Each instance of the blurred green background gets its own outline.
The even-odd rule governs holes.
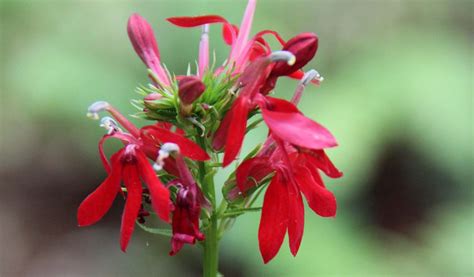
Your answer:
[[[276,29],[287,39],[299,32],[310,31],[319,34],[320,44],[316,58],[305,69],[316,68],[325,78],[322,87],[310,87],[302,100],[301,110],[330,129],[338,139],[340,147],[330,150],[329,154],[345,175],[341,180],[327,180],[328,187],[336,193],[339,205],[338,216],[333,219],[320,218],[308,210],[302,246],[296,258],[292,257],[285,242],[276,259],[263,266],[258,249],[257,236],[259,213],[241,216],[221,243],[220,271],[227,276],[470,276],[474,275],[473,260],[472,168],[473,164],[472,127],[473,1],[449,0],[276,1],[263,0],[258,3],[252,33],[262,29]],[[197,56],[199,29],[178,29],[165,22],[166,17],[181,15],[221,14],[234,23],[239,23],[245,7],[245,1],[44,1],[0,0],[1,153],[0,158],[0,276],[196,276],[200,275],[200,248],[186,246],[176,258],[167,256],[170,246],[167,238],[153,236],[137,229],[126,255],[120,252],[118,242],[120,215],[123,203],[116,201],[113,211],[93,227],[78,229],[75,220],[76,208],[86,195],[98,185],[105,175],[98,157],[96,144],[104,130],[85,116],[87,106],[97,100],[108,100],[126,113],[135,112],[128,100],[136,97],[134,87],[147,82],[145,69],[129,43],[125,24],[131,13],[138,12],[150,21],[155,30],[164,63],[174,72],[183,74],[189,61],[193,63]],[[212,27],[211,42],[219,61],[223,61],[229,52],[220,38],[220,27]],[[289,98],[296,84],[295,80],[281,80],[276,92],[277,96]],[[266,130],[262,127],[245,140],[247,150],[264,138]]]

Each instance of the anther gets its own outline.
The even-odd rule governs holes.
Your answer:
[[[99,119],[99,112],[105,111],[110,105],[108,102],[104,101],[97,101],[90,105],[88,108],[87,116],[90,118],[97,120]]]
[[[112,118],[107,116],[100,119],[100,127],[102,127],[106,129],[107,130],[107,134],[110,135],[116,132],[121,132],[123,131],[119,128],[117,122]]]
[[[312,69],[307,72],[306,72],[300,82],[301,85],[306,86],[313,80],[315,79],[317,80],[321,80],[322,77],[316,70]]]
[[[286,61],[288,65],[292,65],[295,64],[296,60],[296,57],[291,52],[282,50],[280,51],[275,51],[270,54],[269,58],[272,62],[279,61]]]
[[[153,165],[153,170],[158,171],[162,170],[165,163],[164,160],[168,158],[172,153],[179,153],[180,150],[178,145],[174,143],[164,143],[158,152],[158,156],[157,159]]]

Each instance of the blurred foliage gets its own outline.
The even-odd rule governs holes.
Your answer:
[[[472,125],[473,1],[389,1],[282,1],[259,1],[253,30],[276,29],[286,38],[303,31],[316,32],[320,37],[320,45],[316,59],[307,68],[315,67],[326,78],[320,88],[309,88],[303,98],[301,110],[330,129],[339,140],[340,146],[328,152],[346,177],[327,182],[338,198],[340,207],[336,219],[322,219],[307,210],[305,236],[297,258],[292,258],[285,243],[276,259],[264,266],[259,255],[257,237],[259,214],[253,213],[239,218],[222,243],[222,268],[227,276],[283,275],[288,276],[339,275],[362,276],[373,275],[458,276],[474,274],[472,240],[472,192],[473,138]],[[126,35],[126,21],[131,12],[139,12],[154,25],[163,61],[173,72],[184,73],[188,64],[196,60],[199,34],[198,29],[177,29],[163,20],[167,17],[178,15],[221,14],[234,23],[239,22],[245,6],[244,1],[48,1],[2,0],[0,4],[0,76],[2,173],[12,177],[0,180],[0,187],[8,191],[16,188],[20,192],[11,196],[21,202],[25,187],[11,185],[24,174],[30,181],[27,186],[31,194],[49,187],[59,192],[73,189],[67,183],[41,182],[38,176],[55,172],[73,176],[80,163],[86,179],[100,181],[100,166],[95,143],[104,131],[85,117],[86,106],[97,100],[108,100],[127,114],[135,111],[128,101],[136,97],[135,86],[146,83],[146,70],[134,53]],[[19,224],[15,208],[0,203],[2,228],[9,225],[0,235],[13,234],[22,238],[0,237],[2,245],[9,242],[17,246],[7,259],[0,259],[0,273],[49,274],[73,273],[98,275],[102,273],[125,275],[155,273],[184,275],[199,272],[199,248],[186,247],[179,258],[167,258],[168,242],[161,237],[153,237],[138,230],[127,255],[120,254],[118,246],[118,213],[107,217],[116,220],[105,227],[98,226],[79,230],[74,226],[74,209],[85,194],[98,184],[84,183],[68,195],[71,212],[63,218],[45,215],[45,219],[29,218],[27,223]],[[365,220],[369,215],[352,205],[370,210],[374,203],[357,201],[380,168],[380,156],[390,144],[408,141],[422,159],[430,162],[452,181],[441,186],[432,186],[427,180],[432,171],[420,167],[410,159],[400,159],[420,175],[414,179],[425,191],[436,189],[443,195],[448,191],[457,192],[429,207],[429,220],[419,218],[420,223],[404,233],[383,230]],[[224,61],[228,52],[220,38],[220,28],[211,28],[211,41],[219,61]],[[43,224],[53,225],[62,220],[70,222],[61,238],[41,234]],[[296,84],[294,80],[281,80],[275,95],[289,98]],[[33,226],[38,226],[40,234],[36,236],[49,246],[41,251],[28,246]],[[266,129],[262,128],[255,131],[244,143],[247,151],[266,136]],[[43,208],[54,204],[40,199],[36,207]],[[429,197],[422,191],[415,198]],[[32,165],[43,170],[30,170]]]

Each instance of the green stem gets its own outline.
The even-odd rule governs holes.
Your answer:
[[[198,166],[199,176],[199,180],[206,196],[211,203],[212,210],[205,233],[205,239],[203,245],[204,256],[203,263],[203,277],[216,277],[218,273],[218,257],[219,253],[218,248],[218,215],[215,192],[215,188],[213,180],[206,180],[207,170],[207,165],[203,162],[199,162],[199,168]],[[207,149],[203,138],[198,136],[197,140],[200,145],[203,149]]]
[[[203,273],[203,277],[216,277],[218,272],[218,240],[217,227],[218,223],[217,218],[214,212],[210,219],[208,228],[205,233],[204,250]]]

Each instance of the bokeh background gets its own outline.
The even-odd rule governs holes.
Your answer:
[[[259,213],[241,216],[221,243],[220,271],[227,276],[473,276],[473,234],[472,193],[473,139],[472,126],[473,2],[460,0],[361,0],[262,1],[258,3],[253,32],[266,28],[278,30],[286,40],[298,32],[309,31],[319,34],[320,44],[316,59],[305,68],[317,68],[326,79],[320,88],[310,87],[304,96],[301,107],[306,114],[328,127],[339,140],[340,147],[330,150],[329,154],[345,175],[342,179],[326,181],[329,188],[335,192],[340,206],[335,219],[320,218],[307,210],[304,240],[297,257],[292,257],[285,242],[277,258],[263,266],[258,249],[257,236]],[[170,246],[167,238],[154,236],[137,229],[127,253],[120,252],[118,241],[122,201],[117,200],[112,211],[99,223],[92,227],[78,229],[75,220],[76,209],[85,196],[97,186],[105,175],[99,160],[96,143],[104,131],[84,116],[87,106],[97,100],[108,100],[129,115],[135,111],[128,101],[137,97],[133,88],[147,82],[144,66],[134,53],[126,33],[127,17],[138,11],[154,25],[164,63],[173,71],[184,74],[188,62],[195,63],[200,29],[178,29],[165,22],[166,17],[181,15],[220,14],[238,25],[245,7],[245,1],[49,1],[1,0],[0,17],[1,114],[0,197],[0,276],[200,276],[200,247],[185,247],[177,257],[167,256]],[[220,37],[220,27],[213,27],[210,40],[219,62],[224,60],[228,52]],[[277,96],[289,98],[296,84],[294,80],[283,80],[277,90]],[[262,127],[245,140],[247,150],[265,137],[266,130]]]

